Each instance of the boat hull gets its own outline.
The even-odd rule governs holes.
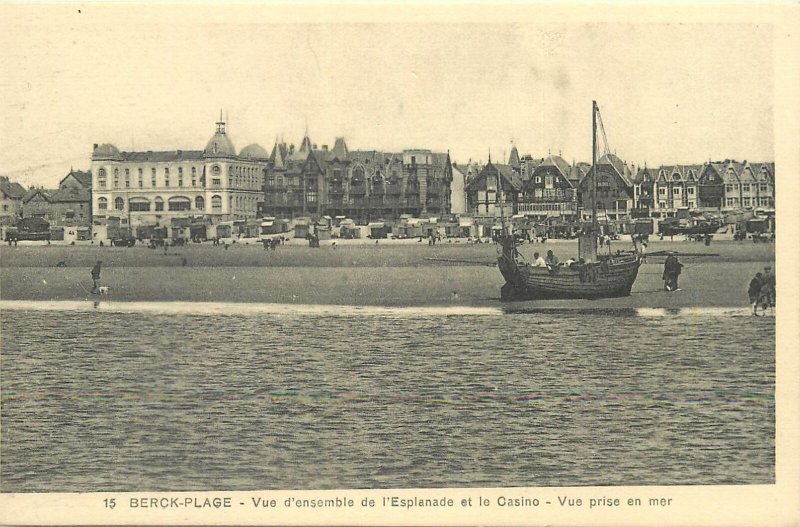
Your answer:
[[[610,258],[600,263],[583,265],[559,266],[552,270],[542,267],[534,267],[516,262],[507,253],[498,257],[498,266],[506,281],[501,291],[502,300],[525,300],[571,298],[596,299],[628,296],[637,277],[640,261],[637,255],[628,255]]]

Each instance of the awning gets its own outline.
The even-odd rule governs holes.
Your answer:
[[[335,219],[339,220],[343,220],[347,218],[346,216],[336,216]]]
[[[262,221],[261,223],[261,227],[271,227],[274,225],[274,221]]]
[[[368,224],[368,227],[372,229],[378,229],[386,227],[384,226],[386,225],[382,222],[373,222]]]
[[[469,218],[463,219],[465,218],[463,218],[459,220],[459,226],[462,227],[471,227],[474,223],[473,219]]]

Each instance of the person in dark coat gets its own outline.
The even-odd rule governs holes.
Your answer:
[[[775,307],[776,285],[775,275],[772,272],[772,268],[768,266],[764,268],[764,272],[762,276],[761,297],[762,307],[765,311],[767,307]]]
[[[91,270],[91,274],[93,282],[92,294],[98,291],[98,286],[100,278],[101,272],[101,261],[98,260],[95,265]]]
[[[675,255],[671,254],[667,256],[662,277],[665,283],[665,290],[670,292],[678,290],[678,276],[680,275],[683,264],[680,263]]]
[[[763,285],[762,273],[758,272],[751,281],[748,288],[748,296],[751,304],[753,308],[753,315],[757,315],[757,309],[761,295],[762,283]]]

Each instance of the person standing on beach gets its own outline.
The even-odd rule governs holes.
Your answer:
[[[767,307],[775,307],[776,289],[776,283],[775,276],[772,272],[772,268],[768,266],[764,268],[764,272],[762,276],[761,297],[762,307],[765,311]]]
[[[662,277],[665,283],[665,290],[669,292],[676,291],[679,289],[678,284],[678,277],[680,274],[683,266],[673,254],[669,254],[665,261],[665,265]]]
[[[758,272],[750,282],[748,289],[748,296],[751,304],[753,308],[753,315],[757,316],[757,309],[761,295],[761,291],[763,283],[762,273]]]
[[[98,260],[95,265],[91,270],[91,275],[93,282],[93,287],[91,292],[95,294],[98,290],[98,286],[100,278],[101,272],[101,261]]]

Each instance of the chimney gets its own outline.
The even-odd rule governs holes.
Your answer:
[[[323,151],[327,152],[328,150],[328,146],[327,144],[323,144],[322,147]]]
[[[93,145],[93,150],[96,150],[98,148],[98,144],[96,143],[94,144]]]
[[[316,150],[317,148],[317,144],[313,144],[312,147],[312,149]]]

